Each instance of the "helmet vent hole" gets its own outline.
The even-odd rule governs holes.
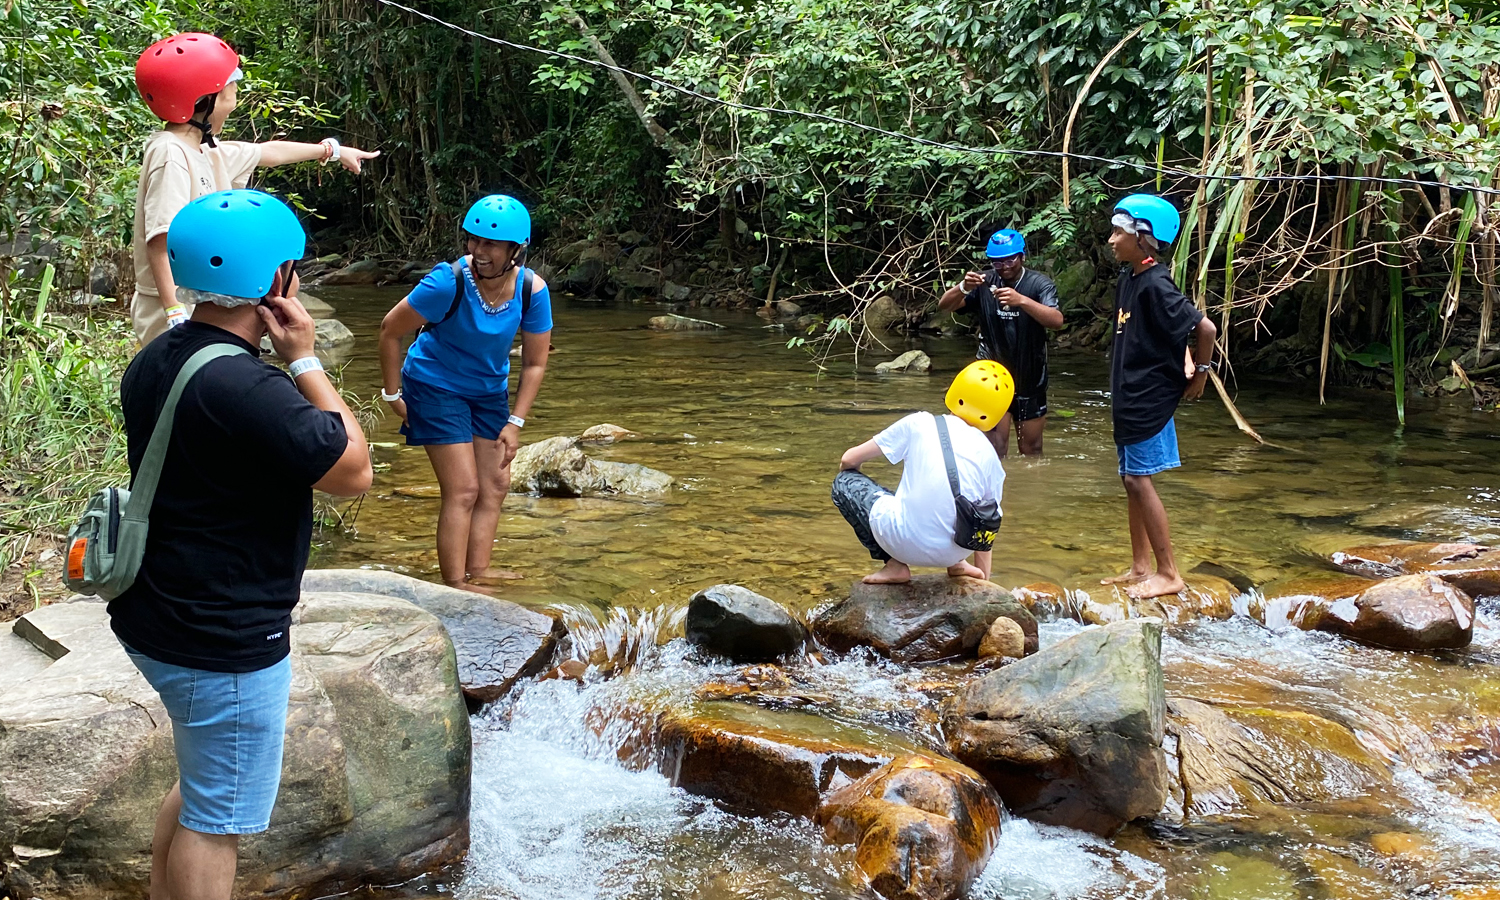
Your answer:
[[[148,103],[153,102],[154,98],[151,93],[148,93],[144,95]]]
[[[219,256],[213,256],[210,260],[210,265],[216,268],[222,266],[223,262],[223,258]]]
[[[163,51],[162,49],[158,49],[154,55],[156,56],[160,56],[161,55]]]
[[[228,201],[223,201],[220,205],[220,209],[228,209],[230,205]]]
[[[981,421],[986,421],[988,417],[985,415],[981,414],[979,417]]]
[[[183,52],[185,52],[182,48],[178,47],[179,48],[175,48],[176,53],[180,55],[185,53]]]
[[[247,199],[247,202],[251,205],[258,208],[262,206],[261,202],[255,199]]]
[[[958,405],[962,406],[965,405],[965,404],[964,400],[960,399],[958,401]]]
[[[169,250],[169,259],[175,262],[175,250]]]

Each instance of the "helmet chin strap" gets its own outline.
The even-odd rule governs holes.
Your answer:
[[[200,142],[211,148],[217,147],[212,126],[209,122],[215,107],[217,95],[205,95],[208,97],[207,104],[202,117],[202,121],[195,119],[190,120],[186,123],[198,129],[201,134]]]

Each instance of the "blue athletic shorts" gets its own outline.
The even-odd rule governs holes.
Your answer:
[[[1181,465],[1174,418],[1170,420],[1155,436],[1134,444],[1117,446],[1119,462],[1119,475],[1149,476]]]
[[[159,695],[171,720],[182,798],[180,826],[199,833],[239,835],[266,831],[279,788],[291,677],[290,656],[265,669],[243,674],[223,673],[187,668],[156,661],[125,646],[128,656]]]
[[[407,422],[400,430],[406,436],[408,446],[471,443],[474,437],[495,441],[507,423],[509,412],[507,392],[488,396],[470,397],[424,383],[403,374],[402,390],[407,409]]]

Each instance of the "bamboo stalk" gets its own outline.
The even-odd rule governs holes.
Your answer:
[[[1328,285],[1320,355],[1320,368],[1319,397],[1320,405],[1326,404],[1326,389],[1331,343],[1331,325],[1338,294],[1338,287],[1342,273],[1342,267],[1337,264],[1341,248],[1341,231],[1335,226],[1332,230],[1329,258]],[[1341,210],[1345,208],[1349,191],[1349,182],[1340,180],[1334,203],[1334,210]],[[1347,173],[1347,165],[1340,165],[1340,174]]]

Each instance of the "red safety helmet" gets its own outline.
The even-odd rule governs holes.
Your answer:
[[[153,113],[167,122],[186,123],[192,119],[195,105],[202,96],[219,93],[238,69],[239,59],[233,48],[216,36],[204,33],[183,33],[161,40],[147,48],[136,64],[135,76],[138,90]]]

